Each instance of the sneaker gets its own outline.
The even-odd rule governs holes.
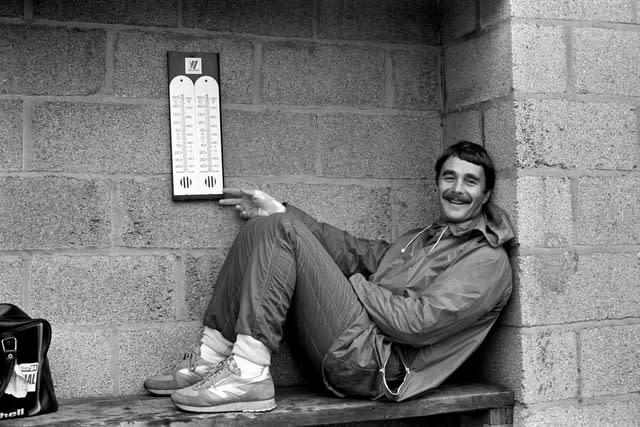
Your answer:
[[[177,390],[193,385],[201,380],[212,370],[216,367],[217,363],[208,362],[194,353],[189,352],[184,354],[183,359],[174,366],[158,374],[151,376],[144,381],[144,387],[152,394],[165,396],[170,395]]]
[[[194,385],[174,392],[171,396],[172,401],[177,407],[186,411],[201,412],[232,412],[236,411],[249,412],[255,412],[270,411],[276,407],[274,385],[268,367],[264,367],[262,371],[257,377],[242,379],[240,370],[232,356],[222,362],[201,381]]]

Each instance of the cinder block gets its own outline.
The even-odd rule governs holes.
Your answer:
[[[477,28],[477,2],[471,2],[463,0],[450,0],[440,4],[439,10],[441,26],[441,40],[445,43],[459,38],[463,36],[474,32]]]
[[[317,124],[315,115],[307,114],[266,111],[261,112],[231,111],[227,110],[222,112],[222,128],[225,174],[230,176],[249,175],[315,175],[317,143]]]
[[[0,3],[0,16],[13,17],[22,17],[24,12],[23,0],[6,0]]]
[[[514,169],[516,164],[516,145],[514,141],[516,135],[514,105],[512,102],[496,104],[484,112],[484,145],[494,163],[497,171],[510,171]]]
[[[516,141],[518,145],[518,165],[523,168],[550,167],[589,169],[624,169],[633,170],[640,165],[640,146],[638,146],[638,134],[635,107],[626,105],[603,103],[585,103],[556,100],[517,101],[515,110],[516,120]]]
[[[51,176],[37,177],[24,177],[6,176],[0,178],[0,203],[4,211],[8,213],[0,224],[0,248],[5,249],[41,249],[91,247],[105,247],[110,245],[110,187],[102,181]]]
[[[262,80],[263,102],[275,104],[318,105],[345,105],[357,107],[383,107],[385,98],[385,63],[384,52],[379,49],[344,45],[320,45],[307,43],[285,42],[265,43],[263,49]]]
[[[609,177],[585,177],[577,180],[575,195],[575,223],[574,227],[575,235],[575,243],[583,245],[599,245],[638,244],[640,240],[640,206],[637,189],[640,184],[640,179],[633,176],[611,176]]]
[[[217,202],[208,200],[171,201],[171,183],[169,178],[156,178],[142,181],[128,180],[121,183],[120,209],[124,216],[122,228],[118,231],[124,245],[135,247],[188,248],[222,248],[230,244],[237,230],[237,222],[234,222],[235,210],[218,206]]]
[[[640,418],[640,401],[637,397],[637,394],[632,394],[629,399],[605,401],[598,402],[588,405],[582,406],[583,421],[584,425],[595,425],[602,426],[606,425],[625,426],[631,426],[637,423]]]
[[[634,426],[640,418],[640,399],[632,398],[618,398],[622,400],[609,400],[575,403],[559,403],[555,407],[547,404],[539,405],[516,406],[514,413],[514,425],[548,427],[578,426],[582,427],[599,426]]]
[[[138,174],[143,173],[165,173],[171,171],[170,148],[169,115],[166,106],[111,104],[94,104],[59,102],[36,104],[33,121],[33,156],[32,167],[37,170],[58,170],[76,172],[97,172]]]
[[[521,18],[568,19],[573,20],[616,22],[633,22],[633,7],[629,1],[623,0],[597,0],[585,2],[581,1],[566,1],[540,0],[533,2],[525,0],[512,0],[511,5],[512,15]]]
[[[262,187],[266,192],[279,200],[288,202],[305,211],[318,220],[332,225],[360,237],[376,239],[391,239],[391,210],[390,191],[388,187],[373,188],[356,185],[302,184],[293,185],[287,184],[269,184]]]
[[[218,275],[225,258],[222,254],[218,253],[211,254],[207,253],[202,255],[192,255],[188,254],[184,257],[185,271],[185,278],[184,291],[187,311],[185,315],[188,320],[202,320],[204,314],[211,298],[212,292],[216,285]]]
[[[561,403],[556,406],[549,406],[549,404],[537,405],[523,405],[517,404],[514,408],[514,412],[513,425],[517,426],[538,427],[553,427],[580,426],[586,427],[591,425],[595,426],[596,424],[584,423],[581,412],[582,407],[574,403]]]
[[[638,71],[640,67],[640,32],[620,31],[610,29],[588,28],[580,28],[575,30],[575,46],[576,92],[581,93],[604,94],[612,94],[624,96],[640,96],[640,75]]]
[[[577,339],[575,332],[560,332],[556,331],[532,332],[523,332],[522,340],[523,370],[521,379],[523,387],[522,402],[531,403],[545,401],[551,401],[578,397]]]
[[[505,96],[511,91],[512,81],[511,40],[510,26],[502,25],[477,37],[463,41],[445,48],[445,68],[447,107],[450,110],[460,106],[468,105]]]
[[[52,339],[48,354],[52,376],[54,382],[56,397],[59,399],[89,397],[108,396],[114,394],[114,383],[112,375],[112,366],[113,354],[109,331],[104,330],[88,331],[77,331],[59,328],[54,325],[52,329]]]
[[[354,177],[400,178],[415,177],[433,177],[433,166],[441,151],[440,145],[441,137],[440,119],[434,118],[403,116],[391,116],[340,114],[319,116],[319,125],[322,171],[325,176]]]
[[[494,25],[505,20],[510,19],[511,15],[510,0],[480,0],[479,9],[480,21],[481,27],[485,27]]]
[[[582,360],[583,396],[589,397],[630,393],[637,393],[640,382],[640,373],[637,369],[640,363],[640,324],[635,324],[596,328],[580,332],[582,347]]]
[[[182,24],[187,27],[203,28],[218,31],[290,37],[313,37],[313,2],[302,0],[281,0],[265,2],[257,1],[228,1],[186,0],[183,5],[182,18]]]
[[[395,108],[402,108],[426,110],[439,110],[442,104],[441,89],[441,78],[440,49],[430,48],[425,52],[395,51],[390,54],[393,66],[394,104]]]
[[[202,333],[202,325],[198,322],[189,322],[185,323],[175,322],[139,330],[124,330],[119,333],[117,345],[119,356],[119,393],[124,395],[139,394],[146,394],[143,385],[144,380],[151,375],[173,366],[182,359],[185,352],[199,350]]]
[[[392,190],[392,199],[396,215],[397,224],[396,226],[397,234],[396,238],[407,233],[411,230],[429,225],[439,217],[439,208],[436,191],[435,178],[429,179],[422,185],[406,185]]]
[[[482,121],[481,112],[477,110],[468,110],[461,112],[455,112],[447,114],[444,118],[444,146],[447,147],[461,140],[466,140],[480,144],[482,144]]]
[[[0,100],[0,169],[7,170],[22,170],[22,111],[23,110],[22,101],[16,100]]]
[[[425,44],[435,45],[439,43],[439,38],[437,2],[433,0],[424,1],[418,0],[385,0],[372,2],[365,0],[321,0],[319,3],[317,36],[322,39],[340,39]]]
[[[53,2],[45,0],[34,0],[33,5],[33,17],[61,21],[83,21],[116,24],[147,25],[160,26],[177,26],[177,0],[146,0],[133,2],[125,0],[118,0],[87,2],[80,0],[74,0],[62,2]]]
[[[516,182],[518,216],[516,217],[518,241],[523,247],[566,246],[572,244],[572,235],[573,230],[571,218],[572,210],[571,199],[570,180],[566,178],[548,177],[519,177]]]
[[[106,39],[105,32],[100,30],[83,30],[49,26],[45,27],[34,26],[2,25],[0,29],[0,44],[3,48],[0,57],[2,68],[0,72],[0,94],[55,95],[90,95],[101,92],[105,74],[105,59]]]
[[[175,319],[175,261],[172,257],[158,256],[85,256],[77,257],[65,256],[39,257],[33,258],[31,269],[31,300],[34,314],[48,319],[53,324],[59,325],[86,324],[123,324],[142,321]]]
[[[637,279],[640,275],[640,267],[637,254],[599,254],[579,255],[573,252],[565,252],[564,255],[538,255],[522,256],[519,261],[520,271],[520,288],[523,323],[527,325],[548,324],[559,324],[579,321],[621,319],[637,315],[637,309],[640,305],[640,297],[637,291]]]
[[[24,309],[23,300],[22,296],[25,285],[23,277],[23,262],[20,258],[14,257],[0,258],[0,301],[4,303],[11,303],[19,306]]]
[[[514,89],[525,92],[543,92],[562,93],[566,91],[567,72],[566,55],[566,44],[563,27],[549,26],[542,26],[535,24],[516,23],[512,25],[513,85]]]
[[[207,38],[181,34],[160,33],[130,32],[118,32],[115,51],[115,68],[113,74],[113,88],[116,95],[126,97],[168,98],[167,63],[167,51],[208,52],[218,52],[220,63],[220,85],[222,103],[251,103],[253,96],[253,49],[251,41],[226,37],[211,37]]]

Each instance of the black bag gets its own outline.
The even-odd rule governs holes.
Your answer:
[[[48,362],[47,355],[51,339],[51,326],[45,319],[32,319],[17,306],[10,304],[0,304],[0,420],[8,418],[31,416],[56,411],[58,407]],[[20,376],[14,375],[16,365],[21,372]]]

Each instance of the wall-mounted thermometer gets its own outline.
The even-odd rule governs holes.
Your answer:
[[[169,101],[170,115],[173,200],[198,199],[218,199],[222,197],[223,179],[222,143],[220,111],[219,58],[218,53],[168,52]]]

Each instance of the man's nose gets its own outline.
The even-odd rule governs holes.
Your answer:
[[[462,180],[456,180],[455,185],[454,183],[453,191],[455,191],[457,193],[462,193],[463,191],[463,184]]]

